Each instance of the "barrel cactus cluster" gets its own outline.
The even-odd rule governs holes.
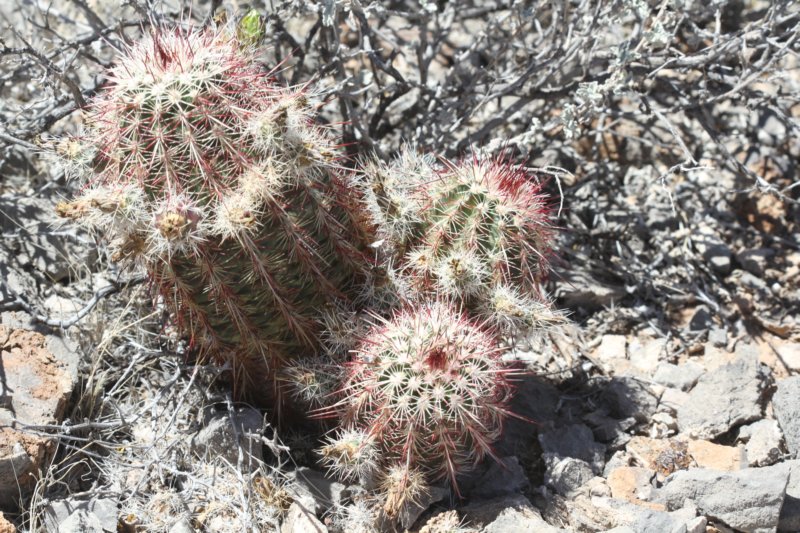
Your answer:
[[[392,163],[373,162],[356,168],[341,158],[330,130],[318,125],[310,87],[284,87],[258,60],[252,32],[159,27],[123,52],[108,74],[108,83],[86,107],[84,132],[55,146],[66,172],[81,185],[77,198],[57,206],[61,216],[94,229],[107,240],[112,259],[144,269],[156,297],[199,361],[214,361],[229,370],[235,394],[271,407],[293,402],[336,421],[319,455],[335,474],[354,477],[384,491],[386,515],[392,516],[436,482],[446,480],[457,490],[458,476],[490,454],[508,416],[514,371],[501,361],[506,342],[530,328],[544,327],[556,317],[541,289],[553,235],[546,198],[536,176],[504,159],[472,157],[451,163],[407,149]]]

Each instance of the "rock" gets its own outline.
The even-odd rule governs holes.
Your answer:
[[[647,385],[636,379],[629,377],[615,377],[607,381],[606,386],[601,395],[600,401],[608,407],[611,415],[619,419],[632,417],[640,423],[646,423],[656,410],[658,399],[657,395]]]
[[[583,424],[573,424],[565,427],[543,432],[539,435],[539,441],[543,451],[543,456],[546,464],[555,464],[561,459],[570,457],[582,460],[589,464],[595,474],[603,470],[605,451],[605,446],[595,441],[591,429]]]
[[[573,497],[581,486],[594,477],[592,469],[588,463],[579,459],[568,457],[559,460],[548,467],[544,477],[545,484],[551,487],[558,493],[568,498]]]
[[[676,515],[657,509],[658,505],[651,504],[655,509],[613,498],[591,497],[591,503],[596,513],[603,515],[602,521],[614,527],[627,527],[636,532],[655,532],[684,533],[686,517],[680,514]]]
[[[545,522],[537,511],[533,509],[527,509],[522,511],[511,508],[502,511],[495,520],[483,528],[483,533],[529,533],[534,531],[545,533],[556,533],[564,530],[550,525]]]
[[[58,533],[103,533],[117,530],[107,530],[103,528],[97,516],[83,509],[79,509],[70,515],[67,519],[60,523],[57,529]]]
[[[682,508],[689,501],[693,502],[701,515],[713,517],[738,530],[748,532],[774,531],[777,526],[786,491],[791,469],[789,464],[785,463],[768,467],[747,469],[731,472],[702,469],[679,471],[671,475],[655,497],[671,510]]]
[[[712,439],[739,425],[758,419],[762,416],[762,397],[769,384],[770,373],[768,368],[760,364],[755,356],[739,356],[737,359],[713,372],[704,374],[689,394],[688,401],[677,409],[679,427],[682,432],[697,438]]]
[[[85,525],[85,527],[94,527],[98,529],[87,529],[87,531],[101,531],[116,532],[118,521],[118,505],[114,499],[107,498],[86,500],[66,499],[53,501],[45,507],[44,521],[47,531],[61,531],[65,524]],[[70,529],[69,531],[83,531],[80,529]]]
[[[789,533],[795,533],[800,530],[800,468],[797,461],[790,461],[790,467],[791,471],[785,497],[779,518],[778,531]]]
[[[776,346],[775,350],[778,356],[785,366],[792,371],[796,371],[800,370],[800,343],[794,342],[789,343],[783,343]]]
[[[680,365],[663,362],[658,365],[653,376],[653,381],[663,386],[678,389],[682,391],[688,391],[696,384],[698,379],[705,373],[705,369],[699,364],[693,361],[689,361]]]
[[[628,355],[632,366],[647,375],[651,375],[658,365],[660,360],[667,357],[666,344],[666,339],[639,339],[637,338],[632,340],[628,347]]]
[[[603,335],[603,336],[599,345],[594,352],[594,356],[601,362],[606,363],[618,359],[625,359],[627,354],[626,349],[627,341],[625,335]]]
[[[656,436],[665,437],[673,435],[677,432],[677,422],[673,416],[665,412],[657,412],[652,417],[651,436]]]
[[[655,477],[655,472],[648,468],[626,466],[628,467],[619,467],[610,472],[608,476],[607,481],[612,497],[618,499],[634,503],[647,505],[646,503],[651,497],[654,490],[652,481]]]
[[[688,393],[674,388],[665,388],[659,400],[659,410],[671,413],[676,414],[680,408],[690,401],[690,397]]]
[[[706,533],[707,529],[707,519],[703,516],[693,518],[686,523],[686,533]]]
[[[258,463],[262,461],[262,443],[260,435],[264,425],[263,417],[259,411],[250,407],[236,407],[233,412],[210,410],[205,413],[205,420],[202,428],[192,439],[193,450],[201,457],[215,458],[221,457],[234,466],[238,464],[240,452],[244,466],[249,469],[258,468]]]
[[[634,427],[637,422],[632,416],[621,420],[607,416],[607,410],[603,409],[587,414],[583,419],[591,428],[596,439],[601,442],[607,443],[610,449],[618,449],[624,446],[631,436],[626,432]]]
[[[778,423],[783,433],[787,449],[796,457],[800,449],[800,376],[794,376],[777,381],[777,389],[772,399],[773,410]]]
[[[597,476],[584,483],[580,490],[585,494],[589,496],[607,497],[611,497],[611,490],[605,478]]]
[[[502,462],[493,462],[489,469],[477,482],[474,489],[471,492],[471,497],[487,499],[507,494],[521,492],[527,489],[530,484],[524,470],[516,456],[510,456],[501,459]]]
[[[725,328],[713,327],[709,331],[708,338],[708,342],[714,346],[720,348],[727,347],[727,331]]]
[[[527,443],[536,437],[539,423],[543,425],[556,419],[556,409],[559,403],[561,395],[560,391],[547,381],[536,376],[523,376],[516,383],[516,392],[510,406],[510,411],[520,416],[527,418],[527,420],[511,417],[507,419],[501,439],[495,445],[495,453],[500,456],[519,455],[521,443]],[[536,424],[529,422],[535,420]]]
[[[291,505],[281,526],[281,533],[327,533],[328,529],[316,517],[312,511],[295,502]]]
[[[781,448],[782,434],[776,421],[769,419],[763,419],[748,425],[740,428],[737,440],[745,443],[745,455],[749,466],[768,466],[777,462],[781,456]]]
[[[757,123],[753,125],[757,135],[758,142],[766,146],[776,146],[786,141],[787,127],[782,120],[775,114],[770,112],[759,114],[756,119],[751,119],[751,123],[757,120]]]
[[[441,487],[432,486],[415,501],[407,501],[400,510],[398,514],[398,519],[403,528],[409,529],[428,508],[435,503],[443,499],[449,495],[449,490]]]
[[[710,228],[702,227],[693,238],[693,243],[696,249],[713,270],[721,274],[726,275],[731,271],[732,261],[732,253],[728,245],[721,241],[714,230]]]
[[[528,533],[532,532],[551,533],[560,533],[565,531],[548,524],[543,520],[538,510],[532,505],[528,499],[521,495],[515,495],[510,497],[505,497],[473,503],[462,509],[465,520],[472,527],[481,528],[482,533]]]
[[[767,266],[769,261],[775,254],[774,250],[766,248],[755,249],[743,250],[736,254],[736,258],[738,262],[745,271],[757,276],[762,276]]]
[[[4,516],[2,511],[0,511],[0,533],[16,533],[17,530],[13,523],[9,522]]]
[[[287,475],[287,491],[293,495],[295,500],[301,503],[316,514],[321,514],[336,505],[341,505],[349,494],[346,486],[328,477],[322,472],[306,467],[300,467]]]
[[[689,331],[694,332],[702,332],[707,330],[712,326],[713,322],[712,317],[707,308],[702,306],[697,308],[688,325]]]
[[[725,446],[702,440],[690,440],[688,443],[688,452],[698,468],[704,468],[716,470],[729,471],[739,470],[743,462],[743,450],[735,447]]]
[[[74,348],[59,337],[32,325],[28,316],[23,313],[3,313],[0,328],[0,367],[2,371],[0,383],[0,507],[13,508],[15,501],[24,496],[34,487],[38,473],[46,468],[46,463],[54,450],[52,441],[17,429],[18,424],[32,425],[36,426],[60,423],[77,380],[77,371],[80,358]]]
[[[721,274],[725,275],[731,271],[731,253],[730,248],[724,245],[719,246],[715,246],[709,249],[708,256],[706,259],[712,269]]]

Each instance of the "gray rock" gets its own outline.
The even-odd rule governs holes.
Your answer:
[[[322,472],[306,467],[301,467],[287,475],[287,488],[296,500],[300,501],[315,513],[320,514],[334,506],[340,504],[350,495],[346,486],[328,477]]]
[[[800,376],[794,376],[777,381],[777,389],[772,399],[773,411],[783,433],[787,449],[796,457],[800,449]]]
[[[538,510],[532,505],[528,499],[521,495],[515,495],[508,497],[504,497],[473,503],[461,509],[464,518],[472,527],[482,527],[481,531],[485,533],[529,533],[533,532],[550,533],[566,533],[565,531],[548,524],[543,520]]]
[[[599,441],[607,444],[609,449],[615,450],[621,448],[630,440],[631,435],[627,432],[637,424],[636,419],[629,417],[621,420],[608,416],[606,410],[598,410],[584,416],[583,419],[591,428],[596,439]]]
[[[745,452],[749,466],[768,466],[777,462],[781,457],[781,447],[782,435],[777,422],[771,419],[762,419],[751,424],[740,428],[737,440],[745,442]]]
[[[703,366],[693,361],[688,361],[680,365],[663,362],[659,364],[653,377],[653,381],[661,385],[686,391],[690,390],[696,384],[698,380],[705,372]]]
[[[600,343],[595,352],[595,357],[602,362],[607,362],[616,359],[625,359],[627,353],[626,349],[627,341],[625,335],[603,335]]]
[[[631,417],[641,424],[647,422],[656,410],[659,398],[648,386],[636,379],[629,377],[614,377],[607,382],[600,399],[608,408],[611,415],[619,419],[623,419]]]
[[[782,363],[789,369],[793,371],[797,371],[800,370],[800,343],[796,342],[788,342],[786,343],[782,343],[775,347],[775,350]]]
[[[604,463],[605,446],[595,441],[591,429],[583,424],[575,424],[544,432],[539,435],[539,441],[543,451],[544,460],[547,465],[554,464],[560,460],[569,457],[583,460],[591,466],[593,472],[598,473],[602,471]]]
[[[528,420],[509,417],[505,425],[502,438],[495,444],[495,451],[498,456],[510,456],[518,454],[520,443],[526,443],[535,438],[539,424],[545,424],[556,419],[556,410],[561,394],[551,383],[535,376],[525,376],[520,379],[516,386],[516,392],[510,406],[510,411],[524,417]],[[529,420],[535,420],[536,424],[530,422]]]
[[[760,114],[755,120],[751,120],[751,125],[757,133],[757,138],[760,144],[767,146],[776,146],[784,142],[787,137],[787,127],[781,119],[775,114],[771,112]]]
[[[441,487],[432,486],[415,501],[406,502],[399,512],[398,519],[403,528],[408,529],[412,527],[422,513],[423,513],[432,505],[449,495],[449,491]]]
[[[774,531],[778,523],[787,488],[791,469],[789,464],[782,464],[760,468],[752,468],[731,472],[702,469],[694,469],[678,471],[669,476],[664,485],[657,493],[656,500],[664,503],[669,510],[681,509],[690,501],[695,505],[701,515],[713,517],[736,529],[747,533]]]
[[[603,497],[596,497],[591,499],[592,504],[600,515],[603,515],[603,521],[610,522],[618,528],[629,528],[634,532],[686,533],[686,518],[681,514],[676,514],[655,510],[618,499]]]
[[[58,533],[103,533],[116,531],[116,529],[112,530],[104,529],[101,524],[99,518],[95,515],[83,509],[79,509],[70,515],[67,519],[60,523],[57,529]]]
[[[727,345],[727,328],[712,327],[709,331],[708,340],[713,346],[722,348]]]
[[[589,464],[582,460],[569,457],[560,460],[548,466],[544,478],[544,482],[558,493],[568,498],[574,496],[585,483],[595,477]]]
[[[327,533],[327,527],[318,520],[312,511],[295,502],[291,505],[281,526],[281,533]]]
[[[769,384],[770,378],[769,369],[759,363],[756,354],[742,354],[734,361],[700,377],[697,384],[689,394],[688,400],[677,409],[679,429],[693,437],[711,440],[737,426],[757,419],[762,416],[763,395]]]
[[[262,459],[262,443],[260,435],[264,425],[263,417],[258,410],[248,407],[238,407],[232,412],[210,410],[206,414],[203,427],[194,437],[192,441],[194,450],[199,456],[212,458],[221,457],[234,466],[238,464],[240,452],[244,466],[253,469],[257,468],[259,463]]]
[[[651,375],[658,365],[660,360],[666,357],[667,354],[666,339],[637,339],[632,340],[628,347],[628,355],[631,365],[642,372],[646,375]]]
[[[696,249],[713,270],[724,275],[728,274],[731,270],[733,255],[730,248],[721,240],[713,230],[709,228],[705,228],[697,233],[693,238],[693,242]]]
[[[784,501],[780,513],[778,527],[778,531],[795,533],[800,530],[800,467],[796,461],[789,462],[791,471]]]
[[[44,508],[44,524],[47,531],[67,531],[116,532],[118,521],[118,506],[114,499],[104,499],[78,500],[73,499],[55,500]]]
[[[480,477],[470,495],[476,498],[487,499],[507,494],[511,494],[524,491],[529,487],[530,483],[517,457],[513,456],[509,456],[501,459],[501,463],[493,462],[489,469],[484,475]]]
[[[636,462],[626,450],[618,450],[609,459],[603,469],[602,476],[607,479],[611,472],[617,468],[627,466],[631,466]]]
[[[544,521],[538,511],[534,509],[529,509],[522,511],[512,508],[507,508],[500,513],[495,520],[486,526],[483,530],[484,533],[528,533],[532,532],[551,533],[557,533],[565,531],[552,525]]]
[[[707,520],[705,516],[699,516],[689,520],[686,524],[686,533],[706,533],[707,529]]]
[[[724,245],[719,245],[710,249],[708,253],[704,255],[707,261],[713,270],[724,275],[731,271],[731,249]]]
[[[697,332],[704,331],[710,328],[713,324],[712,317],[707,308],[700,306],[697,309],[690,320],[688,327],[690,332]]]
[[[775,254],[774,250],[766,248],[760,248],[756,249],[744,250],[737,253],[736,258],[743,269],[757,276],[762,276],[767,266],[769,261]]]

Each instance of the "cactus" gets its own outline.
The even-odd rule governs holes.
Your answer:
[[[421,293],[424,298],[436,293],[460,301],[472,314],[485,318],[509,331],[557,320],[540,288],[541,281],[548,269],[548,259],[553,231],[550,223],[546,198],[534,176],[523,168],[512,165],[504,159],[467,159],[459,163],[445,162],[438,166],[430,157],[418,156],[407,149],[393,165],[372,164],[366,169],[365,190],[369,199],[369,210],[390,250],[389,269],[396,268],[395,276],[409,283],[404,295],[411,300]],[[395,284],[394,290],[403,289],[402,284]]]
[[[147,38],[125,50],[108,75],[108,84],[88,105],[86,133],[59,144],[66,169],[85,184],[81,195],[72,202],[59,204],[59,213],[97,229],[109,238],[115,260],[137,261],[145,267],[152,285],[203,360],[209,358],[231,367],[237,392],[263,396],[266,378],[274,381],[285,361],[319,349],[321,311],[353,296],[368,270],[362,244],[365,240],[356,195],[335,160],[335,149],[326,131],[314,123],[308,88],[292,89],[281,87],[257,61],[255,47],[239,41],[235,32],[157,28]]]
[[[390,493],[394,502],[408,501],[420,493],[417,471],[429,482],[447,478],[457,490],[457,477],[492,452],[491,445],[500,436],[512,390],[510,375],[515,371],[501,362],[501,350],[492,331],[469,319],[452,304],[438,301],[395,313],[391,319],[383,319],[373,325],[355,350],[339,393],[339,400],[332,408],[341,420],[340,432],[321,450],[326,462],[339,474],[353,472],[359,476],[377,469],[385,474],[387,484],[394,487]],[[399,494],[397,487],[409,489],[407,495]]]

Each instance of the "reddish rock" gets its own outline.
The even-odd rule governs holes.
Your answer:
[[[37,473],[45,468],[54,448],[52,441],[25,430],[25,426],[37,426],[60,423],[76,379],[78,357],[59,337],[44,334],[29,328],[20,327],[25,315],[3,314],[0,329],[0,367],[2,371],[0,386],[0,481],[0,507],[11,508],[34,487]]]

